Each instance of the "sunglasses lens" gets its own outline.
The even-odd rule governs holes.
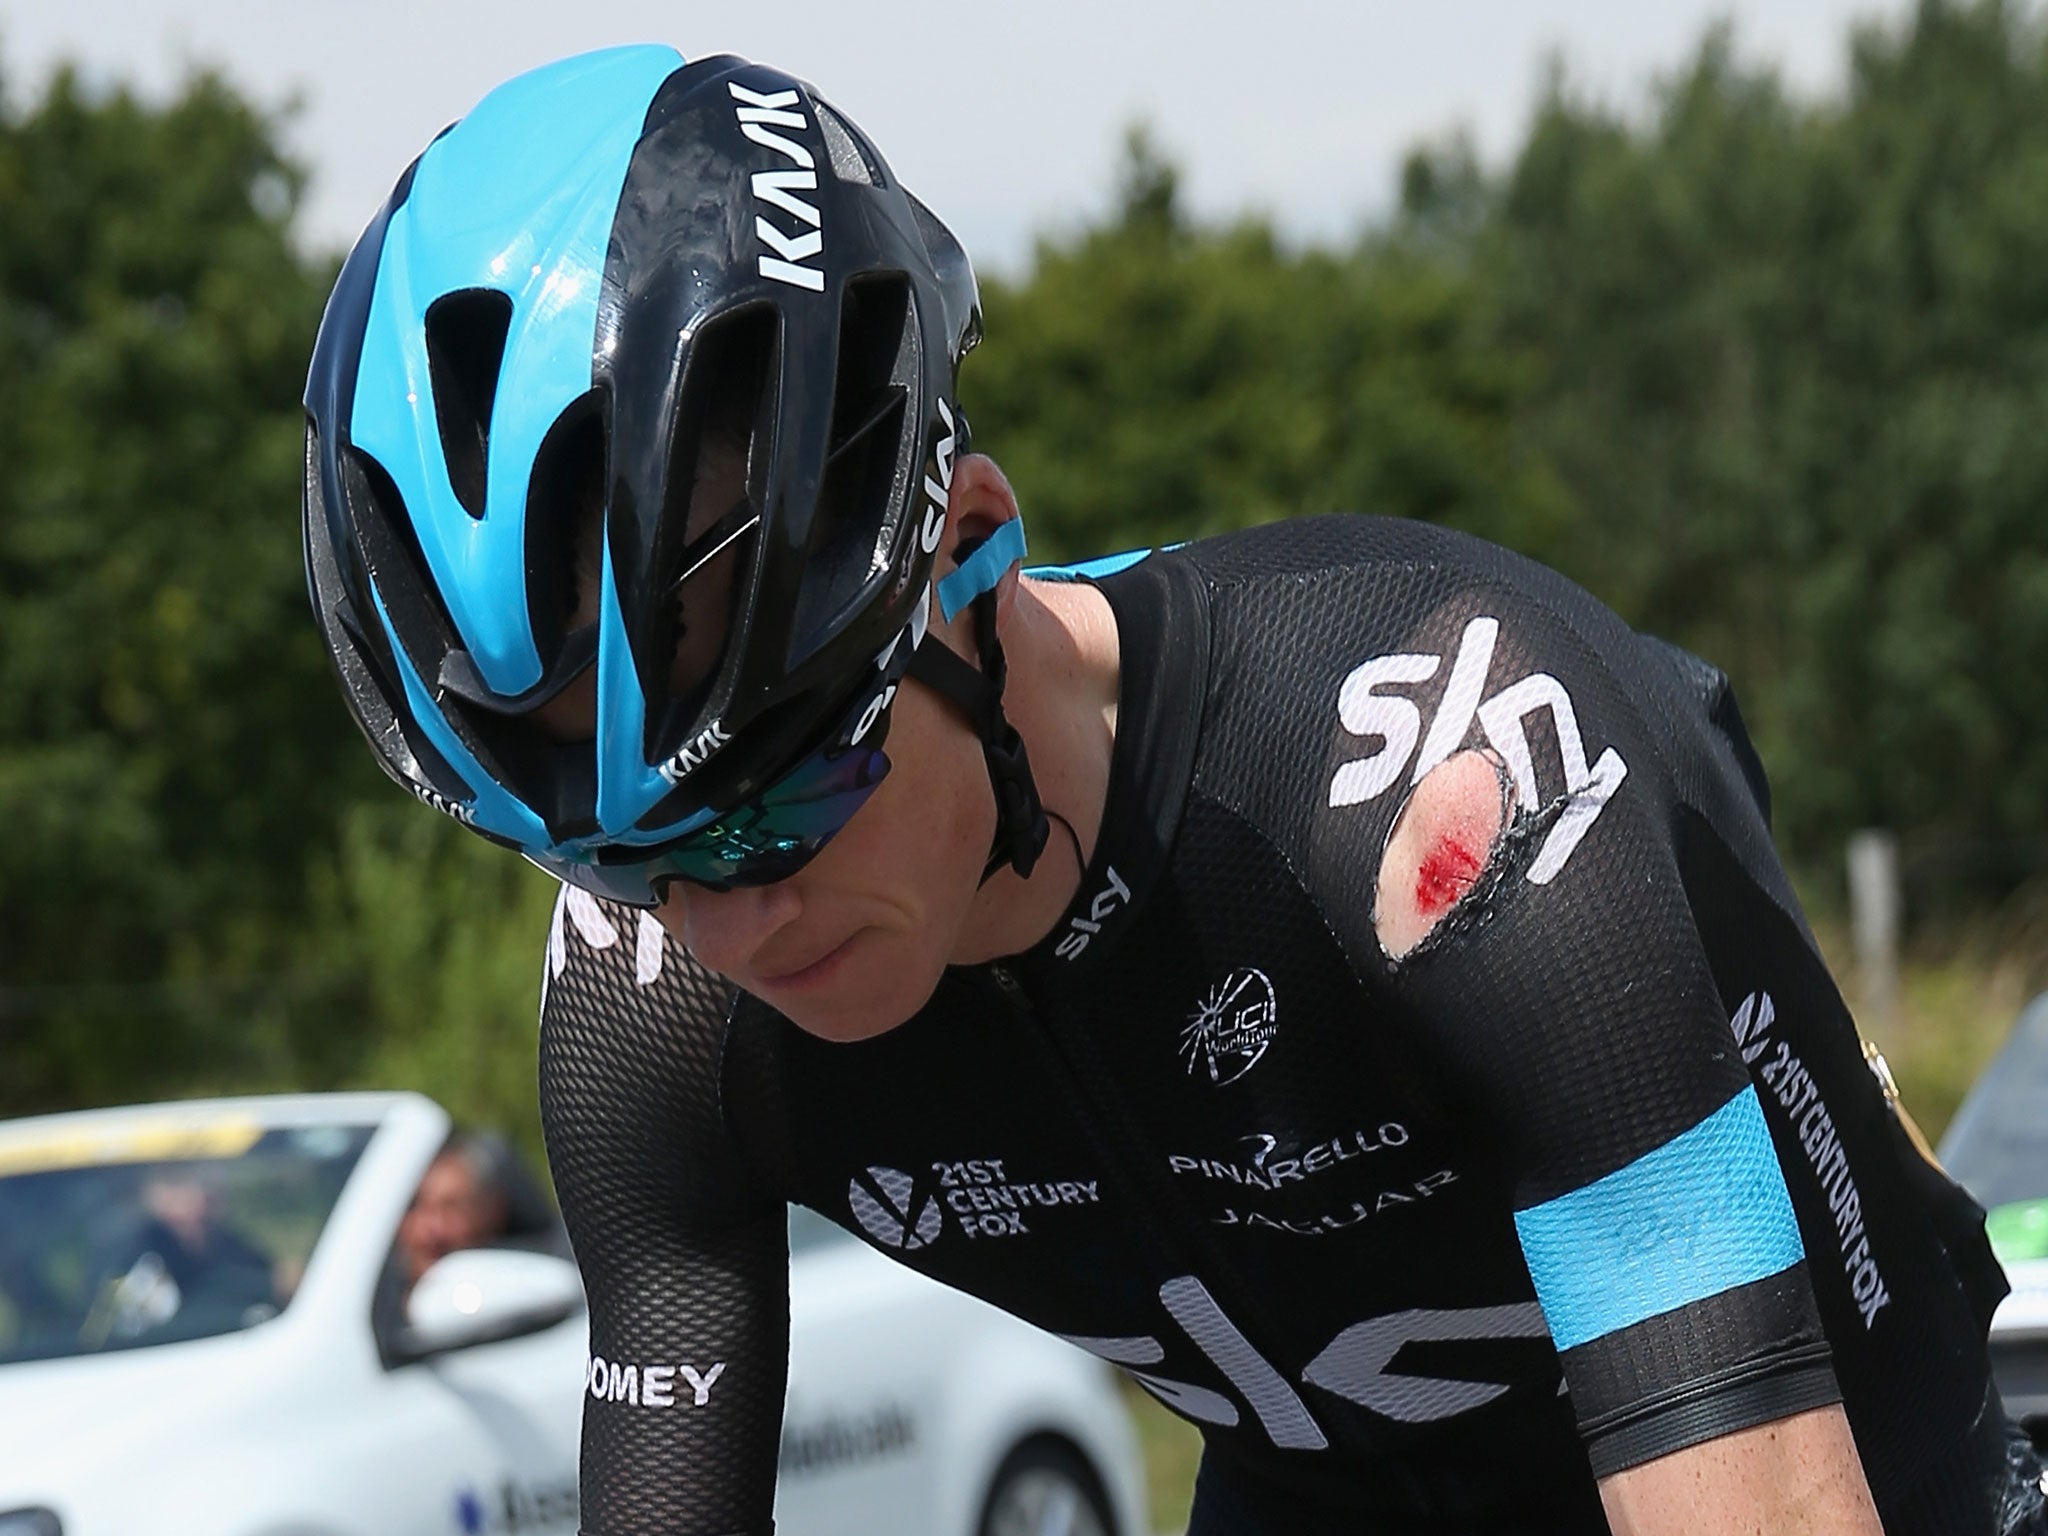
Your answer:
[[[667,883],[676,879],[717,890],[773,883],[798,871],[843,829],[887,775],[890,764],[882,749],[900,665],[882,678],[886,692],[857,703],[842,725],[842,733],[857,738],[857,745],[823,747],[800,761],[747,802],[640,860],[613,863],[577,861],[529,853],[531,861],[571,886],[603,898],[642,907],[660,906]]]
[[[650,908],[660,905],[661,895],[650,879],[651,867],[647,865],[598,865],[528,853],[529,861],[566,885],[604,899],[639,907]]]
[[[852,818],[887,774],[889,762],[880,750],[858,747],[810,757],[751,801],[666,850],[648,872],[676,876],[695,883],[720,886],[765,884],[787,877],[813,858]]]

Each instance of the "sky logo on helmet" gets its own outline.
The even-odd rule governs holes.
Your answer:
[[[807,130],[812,126],[799,109],[799,93],[793,89],[763,94],[729,82],[728,91],[737,104],[736,117],[744,137],[789,159],[792,168],[757,171],[751,177],[752,192],[757,204],[769,206],[798,221],[798,233],[788,235],[764,211],[756,210],[755,234],[775,255],[764,253],[758,258],[758,271],[763,277],[814,292],[822,292],[826,283],[822,267],[805,264],[823,255],[822,218],[820,208],[794,194],[817,189],[816,159],[807,146],[773,130],[780,128]]]
[[[935,448],[937,479],[928,473],[924,479],[924,488],[929,501],[920,533],[922,552],[928,556],[936,550],[941,539],[954,476],[958,429],[949,403],[941,395],[935,402],[946,429]]]

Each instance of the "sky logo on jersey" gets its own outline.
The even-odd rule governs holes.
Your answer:
[[[1370,659],[1350,671],[1338,690],[1337,709],[1342,728],[1353,737],[1381,740],[1377,751],[1339,764],[1327,790],[1329,807],[1338,809],[1371,801],[1392,788],[1413,762],[1407,781],[1412,787],[1464,745],[1475,724],[1506,765],[1525,813],[1545,804],[1526,724],[1532,716],[1548,714],[1562,772],[1562,809],[1528,868],[1527,881],[1543,886],[1557,876],[1627,776],[1627,764],[1610,745],[1589,765],[1573,700],[1558,678],[1535,672],[1482,699],[1500,630],[1499,620],[1482,615],[1466,624],[1448,680],[1425,735],[1423,710],[1408,696],[1383,690],[1428,682],[1441,669],[1443,657],[1433,653],[1391,654]]]
[[[1409,1343],[1486,1345],[1498,1340],[1541,1339],[1549,1333],[1539,1304],[1532,1300],[1500,1305],[1438,1310],[1414,1309],[1363,1320],[1341,1331],[1303,1370],[1301,1379],[1387,1418],[1408,1423],[1425,1423],[1472,1411],[1514,1389],[1515,1382],[1426,1376],[1393,1366]],[[1173,1322],[1243,1398],[1276,1446],[1288,1449],[1327,1450],[1329,1440],[1290,1383],[1224,1313],[1199,1279],[1184,1275],[1164,1282],[1158,1296]],[[1231,1428],[1243,1421],[1236,1400],[1212,1387],[1163,1376],[1148,1368],[1166,1361],[1166,1352],[1158,1336],[1091,1337],[1063,1335],[1070,1343],[1126,1369],[1139,1384],[1184,1417]],[[1540,1377],[1524,1380],[1550,1390],[1558,1380],[1554,1357]],[[1486,1351],[1475,1351],[1475,1362],[1486,1360]]]
[[[1055,953],[1058,957],[1069,960],[1077,959],[1086,949],[1094,936],[1100,933],[1111,915],[1131,900],[1131,892],[1112,865],[1105,869],[1107,885],[1092,897],[1087,916],[1070,918],[1067,932],[1056,947]]]
[[[542,979],[542,1008],[544,1013],[548,987],[565,972],[568,962],[568,934],[572,929],[591,951],[604,951],[621,942],[620,931],[589,892],[564,884],[559,890],[551,921],[546,961]],[[634,978],[637,986],[649,986],[659,979],[664,961],[665,932],[654,912],[642,909],[634,913]]]
[[[1277,1034],[1277,999],[1270,979],[1257,968],[1243,967],[1234,970],[1205,996],[1182,1031],[1179,1049],[1191,1077],[1202,1067],[1211,1085],[1222,1087],[1241,1079],[1261,1060]]]

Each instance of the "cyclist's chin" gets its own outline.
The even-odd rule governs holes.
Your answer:
[[[926,966],[897,952],[902,947],[888,942],[888,936],[871,929],[860,931],[831,953],[794,974],[753,980],[746,988],[812,1036],[835,1042],[851,1042],[873,1038],[897,1027],[921,1009],[933,993],[943,971],[942,962]]]

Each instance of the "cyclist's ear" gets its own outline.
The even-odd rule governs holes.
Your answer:
[[[985,454],[969,453],[958,460],[950,489],[945,529],[937,555],[937,572],[942,575],[955,569],[960,547],[977,547],[1005,524],[1015,521],[1020,516],[1015,494],[1001,468]],[[1014,603],[1020,566],[1013,562],[1002,574],[996,586],[997,618],[1000,629]]]

